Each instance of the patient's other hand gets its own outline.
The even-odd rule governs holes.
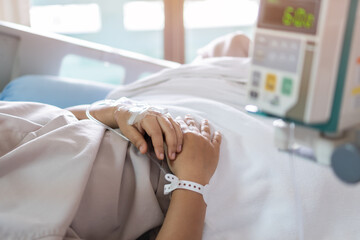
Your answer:
[[[187,115],[184,120],[177,118],[178,123],[179,122],[184,135],[183,148],[182,152],[177,157],[175,161],[171,161],[168,163],[172,171],[179,179],[184,180],[193,181],[204,185],[209,182],[217,167],[219,156],[220,146],[222,138],[220,132],[215,132],[213,136],[211,136],[210,127],[208,121],[204,120],[198,128],[196,121],[191,116]]]
[[[147,152],[148,148],[147,144],[144,138],[144,133],[148,134],[151,138],[152,142],[156,155],[158,159],[163,160],[164,158],[164,136],[167,145],[168,151],[168,155],[169,159],[173,160],[176,158],[176,154],[182,151],[183,134],[181,130],[180,124],[178,123],[169,115],[150,110],[141,121],[133,125],[129,125],[127,122],[131,114],[127,108],[118,108],[118,110],[114,112],[114,116],[115,120],[121,131],[139,150],[143,154]]]

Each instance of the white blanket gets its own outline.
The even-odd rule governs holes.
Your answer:
[[[290,160],[287,155],[279,152],[273,147],[273,135],[272,120],[250,115],[244,111],[245,99],[245,81],[248,71],[249,59],[240,59],[224,58],[220,60],[209,59],[204,62],[182,67],[176,70],[167,70],[138,82],[115,90],[107,98],[115,99],[123,96],[167,107],[174,116],[190,113],[199,119],[207,118],[215,129],[220,130],[224,136],[221,151],[219,166],[211,181],[204,234],[204,239],[240,239],[259,240],[300,239],[303,233],[304,239],[317,240],[360,239],[360,185],[348,186],[339,181],[329,169],[301,159],[295,159],[295,172],[291,171]],[[294,196],[295,191],[293,181],[299,190],[299,204],[298,208]]]

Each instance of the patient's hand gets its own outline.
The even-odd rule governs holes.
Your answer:
[[[209,125],[206,120],[202,122],[199,128],[192,117],[186,116],[185,120],[176,118],[180,124],[184,134],[184,139],[183,150],[177,157],[175,161],[169,161],[169,166],[176,176],[181,180],[193,181],[204,185],[208,183],[214,172],[217,166],[219,158],[219,152],[221,141],[221,135],[217,131],[212,138]],[[192,191],[186,191],[177,190],[172,193],[170,205],[161,229],[156,239],[160,240],[175,239],[173,240],[194,239],[202,239],[203,228],[206,210],[206,205],[202,195]]]
[[[121,132],[144,154],[148,151],[148,147],[143,135],[146,133],[151,137],[156,154],[159,159],[164,159],[164,137],[165,135],[165,140],[168,147],[168,158],[174,160],[177,153],[181,152],[182,148],[183,136],[180,125],[170,116],[156,112],[150,112],[138,123],[133,126],[129,125],[128,121],[130,114],[125,107],[117,111],[118,106],[100,105],[91,109],[90,112],[92,116],[104,124],[112,128],[120,128]],[[70,111],[80,120],[83,119],[88,119],[85,113],[88,105],[81,105],[72,107],[66,109]]]
[[[210,127],[208,121],[204,120],[199,127],[191,116],[187,115],[184,120],[177,118],[177,122],[179,122],[184,135],[183,148],[182,152],[177,157],[175,161],[169,162],[170,169],[179,179],[184,180],[193,181],[204,185],[207,184],[214,173],[218,164],[220,147],[222,137],[219,132],[215,132],[213,136],[211,136]]]
[[[152,142],[157,158],[163,160],[164,158],[164,136],[167,145],[168,153],[169,159],[173,160],[176,158],[176,154],[182,151],[183,134],[181,130],[180,124],[175,121],[170,115],[162,114],[158,112],[150,110],[143,119],[133,125],[129,125],[127,122],[131,114],[125,106],[124,108],[118,108],[118,110],[114,112],[114,118],[121,132],[139,149],[142,154],[146,153],[148,148],[147,144],[144,138],[145,133],[151,137]]]

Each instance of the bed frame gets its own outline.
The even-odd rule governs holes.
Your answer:
[[[137,79],[142,73],[152,73],[167,68],[177,68],[180,64],[173,62],[152,58],[147,56],[123,50],[117,49],[107,46],[52,33],[42,33],[25,26],[0,21],[0,93],[5,85],[15,78],[23,75],[34,74],[51,75],[58,76],[62,62],[65,57],[70,54],[98,60],[121,66],[125,68],[125,74],[124,85]]]

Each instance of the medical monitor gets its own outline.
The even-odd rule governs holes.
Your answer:
[[[261,111],[282,118],[316,128],[323,132],[336,133],[358,124],[357,117],[360,112],[359,102],[360,97],[359,84],[356,80],[360,78],[356,77],[360,60],[358,39],[359,35],[360,17],[358,9],[360,8],[359,0],[260,0],[259,16],[252,49],[252,66],[249,78],[248,91],[249,104],[256,106]]]
[[[266,28],[274,30],[279,30],[303,33],[312,34],[316,34],[319,18],[319,12],[320,8],[321,0],[290,0],[292,1],[284,0],[266,0],[260,7],[260,11],[259,15],[258,26],[260,28]]]

